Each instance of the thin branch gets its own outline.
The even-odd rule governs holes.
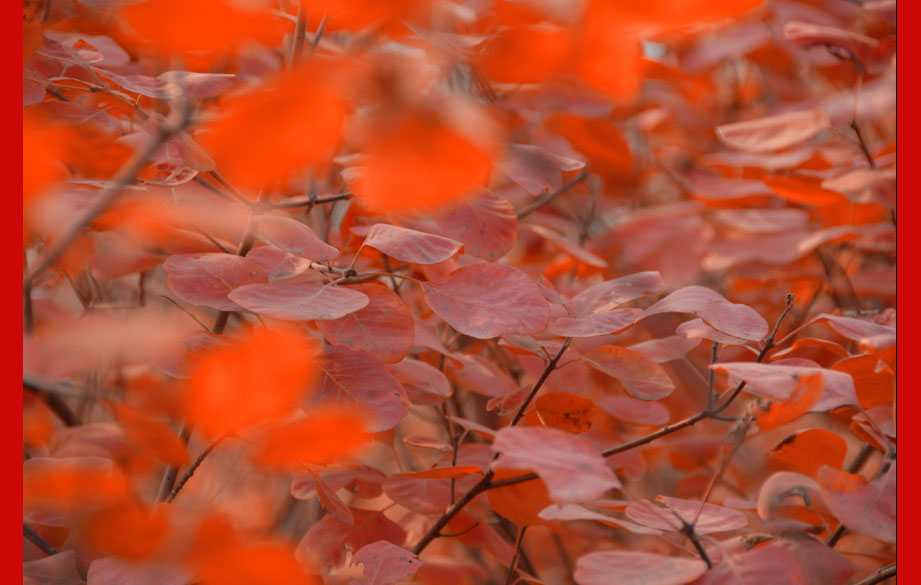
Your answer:
[[[480,494],[493,487],[490,483],[495,473],[494,469],[490,468],[477,484],[476,484],[457,501],[449,507],[430,529],[422,536],[412,550],[414,554],[419,555],[427,547],[429,543],[440,535],[440,531],[471,501]],[[570,341],[568,337],[556,355],[546,366],[543,372],[529,394],[529,398],[533,397],[540,390],[547,378],[554,369],[568,346]],[[519,409],[510,425],[511,427],[520,420],[527,406],[528,400],[526,400]],[[496,461],[497,453],[492,460]]]
[[[706,563],[708,569],[712,568],[713,564],[696,533],[694,527],[694,523],[689,523],[675,511],[671,510],[676,517],[681,522],[682,526],[680,532],[686,536],[694,546],[702,560]]]
[[[870,445],[865,443],[861,448],[854,460],[847,468],[847,473],[855,474],[860,471],[875,449]],[[826,542],[827,546],[833,548],[847,532],[846,526],[842,522],[829,537]]]
[[[555,368],[573,339],[567,337],[554,357],[549,361],[541,375],[519,408],[509,425],[509,427],[515,426],[523,416],[528,406],[545,382],[547,378]]]
[[[719,347],[719,342],[714,342],[712,346],[709,373],[708,372],[706,407],[708,411],[712,408],[715,396],[714,388],[715,378],[715,371],[712,366],[716,363]]]
[[[351,192],[340,193],[329,195],[323,197],[290,199],[273,204],[273,208],[287,208],[306,207],[334,202],[337,201],[350,199],[353,196]]]
[[[871,169],[877,168],[875,161],[869,149],[858,122],[855,116],[850,122],[850,126],[854,131],[857,137],[860,148]]]
[[[583,167],[579,174],[556,191],[551,193],[547,193],[531,203],[527,205],[517,212],[517,217],[519,221],[542,206],[559,196],[565,193],[586,179],[588,175],[588,171],[587,167]]]
[[[444,538],[453,538],[461,536],[470,532],[480,525],[480,521],[477,521],[470,526],[464,529],[457,532],[451,533],[439,533],[437,537]]]
[[[163,124],[159,126],[156,134],[144,147],[137,150],[130,160],[126,162],[111,180],[111,185],[102,190],[83,214],[63,235],[52,243],[33,268],[24,278],[23,291],[30,289],[37,278],[65,253],[81,233],[112,204],[128,185],[132,183],[148,161],[170,137],[182,130],[188,122],[190,109],[186,103],[179,120],[172,124]]]
[[[204,460],[223,439],[219,438],[210,443],[195,459],[183,475],[176,483],[165,500],[166,503],[171,503],[177,496],[184,486],[191,478]]]
[[[620,445],[602,451],[603,457],[610,457],[618,454],[652,442],[662,437],[694,425],[704,419],[713,418],[731,405],[747,384],[743,379],[722,403],[712,408],[703,410],[689,417],[677,422],[663,427],[649,434]],[[791,293],[787,293],[785,309],[779,317],[770,335],[765,339],[763,347],[755,361],[759,363],[763,361],[768,353],[775,345],[775,339],[782,321],[793,307],[795,296]],[[536,479],[537,475],[532,473],[490,483],[486,488],[489,489],[517,484]]]
[[[157,502],[165,502],[173,490],[179,470],[178,466],[169,465],[164,473],[158,493]],[[187,445],[192,431],[192,426],[184,423],[181,427],[179,433],[179,438],[183,445]]]
[[[52,556],[60,552],[57,548],[46,540],[33,529],[23,522],[23,535],[30,541],[49,556]]]
[[[52,412],[67,426],[77,426],[81,424],[80,418],[76,415],[67,403],[59,395],[59,391],[51,385],[47,385],[37,380],[23,377],[23,388],[32,392],[47,405]]]
[[[505,585],[512,585],[515,575],[523,539],[527,526],[520,526],[515,543],[514,553],[510,563]]]
[[[887,565],[880,569],[875,573],[856,583],[853,585],[875,585],[896,576],[896,563],[894,562],[888,565]]]
[[[295,31],[292,43],[292,50],[290,56],[289,67],[293,67],[300,59],[302,54],[306,38],[306,6],[301,2],[298,6],[297,18],[295,25]]]

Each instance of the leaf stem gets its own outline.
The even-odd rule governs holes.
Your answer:
[[[531,203],[527,205],[517,212],[517,219],[520,220],[552,200],[568,191],[586,179],[588,175],[588,171],[587,167],[583,167],[579,174],[556,191],[551,193],[547,193]]]

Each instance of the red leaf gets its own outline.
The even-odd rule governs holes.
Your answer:
[[[582,291],[567,302],[567,305],[576,317],[609,311],[624,303],[658,291],[662,288],[663,284],[661,276],[658,272],[642,272],[611,280],[592,286]]]
[[[620,487],[620,483],[596,447],[586,439],[556,429],[523,427],[512,427],[499,430],[493,444],[494,449],[501,454],[497,465],[513,468],[533,470],[546,484],[552,499],[558,502],[576,502],[596,499],[609,489]]]
[[[340,346],[324,346],[318,356],[320,369],[322,374],[318,398],[336,401],[347,405],[356,402],[372,413],[373,419],[368,426],[368,431],[377,432],[388,430],[397,425],[408,412],[408,400],[401,385],[372,354],[360,349],[352,349]]]
[[[506,254],[513,246],[517,237],[517,217],[514,207],[505,199],[489,191],[482,191],[462,201],[440,210],[435,216],[436,221],[446,235],[464,243],[466,253],[490,261],[494,261]]]
[[[554,504],[541,511],[539,517],[546,520],[566,521],[587,520],[595,520],[614,527],[624,529],[637,534],[644,534],[659,535],[663,533],[656,528],[649,527],[596,512],[577,504],[566,504],[562,505]]]
[[[494,397],[504,396],[520,391],[512,378],[492,361],[476,354],[454,354],[453,357],[458,363],[451,361],[446,362],[444,370],[449,379],[462,388],[485,396]]]
[[[369,304],[370,300],[364,293],[344,287],[306,283],[273,282],[265,284],[257,284],[242,286],[232,291],[228,297],[244,309],[276,319],[291,321],[304,321],[330,319],[336,319],[362,309]]]
[[[263,268],[271,281],[278,280],[298,275],[306,271],[311,265],[310,260],[286,252],[276,247],[267,245],[255,248],[246,254],[246,259],[251,260]]]
[[[754,152],[769,152],[789,147],[808,140],[820,132],[830,127],[830,119],[828,113],[823,110],[814,109],[790,112],[774,116],[719,126],[716,130],[718,137],[729,146],[743,150]]]
[[[814,367],[790,366],[778,363],[768,364],[748,362],[728,362],[711,365],[712,369],[729,374],[733,379],[746,381],[745,390],[753,394],[782,401],[790,399],[801,384],[801,379],[812,374],[820,374],[824,377],[825,393],[818,403],[813,405],[811,409],[815,411],[832,409],[842,405],[858,404],[852,377],[846,373]]]
[[[353,556],[351,564],[364,564],[364,578],[363,585],[393,585],[415,574],[423,563],[413,554],[403,548],[386,541],[378,541],[361,547]]]
[[[505,174],[532,195],[538,195],[550,191],[557,191],[562,185],[562,174],[559,161],[555,155],[543,147],[525,144],[509,144],[507,156],[497,165]]]
[[[731,336],[759,341],[768,335],[768,324],[756,311],[745,305],[732,303],[714,291],[700,286],[690,286],[675,291],[645,310],[638,320],[657,314],[672,312],[696,314],[712,327]]]
[[[407,358],[398,363],[388,366],[388,369],[395,378],[402,383],[411,401],[417,404],[440,404],[454,392],[449,380],[442,371],[422,361]]]
[[[599,371],[617,379],[632,396],[645,400],[655,400],[670,395],[674,389],[674,384],[664,369],[658,364],[647,358],[642,354],[619,346],[607,345],[595,349],[579,357]]]
[[[620,333],[634,325],[642,310],[629,308],[589,314],[578,318],[562,317],[554,319],[547,328],[551,333],[567,337],[591,337],[603,335]]]
[[[322,320],[317,323],[318,329],[331,343],[361,348],[373,354],[381,361],[387,363],[399,362],[408,354],[413,345],[414,327],[412,314],[397,294],[380,284],[363,284],[349,287],[362,293],[369,299],[369,303],[362,309],[335,320]]]
[[[372,226],[363,244],[372,247],[394,258],[402,261],[420,264],[432,264],[444,261],[453,256],[463,245],[462,243],[445,237],[387,224],[378,224]]]
[[[215,97],[227,91],[233,84],[236,79],[236,75],[232,74],[202,73],[186,71],[168,71],[158,75],[158,79],[165,80],[172,83],[180,88],[184,96],[190,99],[201,99]]]
[[[84,581],[77,572],[77,565],[74,550],[68,550],[40,559],[23,562],[23,585],[82,585]]]
[[[523,334],[539,332],[546,327],[550,316],[550,309],[537,284],[520,270],[505,265],[490,263],[481,263],[459,269],[442,281],[423,283],[426,303],[443,319],[459,331],[472,337],[486,339],[508,334]]]
[[[762,485],[759,492],[757,504],[758,514],[763,521],[770,521],[777,516],[778,508],[787,501],[793,501],[800,506],[804,501],[808,501],[811,508],[823,508],[824,504],[819,484],[814,480],[799,473],[783,471],[771,475]]]
[[[606,268],[608,265],[606,261],[576,243],[549,229],[539,225],[529,224],[524,227],[529,230],[536,233],[559,248],[564,252],[575,259],[588,265],[600,268]]]
[[[711,533],[738,530],[744,528],[748,525],[748,521],[744,514],[740,511],[709,503],[705,504],[698,515],[701,502],[692,500],[673,498],[659,495],[656,500],[664,504],[667,508],[660,507],[647,500],[640,500],[630,503],[625,511],[628,517],[643,524],[667,531],[682,531],[682,523],[673,513],[677,513],[686,523],[694,525],[695,532],[702,535]]]
[[[325,243],[306,225],[292,218],[280,215],[262,215],[258,220],[260,234],[266,242],[293,254],[319,262],[335,259],[339,254],[339,250]]]
[[[625,396],[612,396],[602,397],[598,404],[606,411],[614,417],[633,424],[652,425],[665,425],[671,418],[669,411],[665,406],[658,402],[641,400]]]
[[[236,255],[219,253],[206,253],[202,254],[187,254],[170,256],[163,265],[168,275],[167,284],[181,299],[192,304],[201,305],[223,311],[239,311],[240,306],[228,298],[228,293],[241,286],[256,283],[267,283],[268,278],[264,270],[256,263]]]
[[[670,336],[662,338],[646,341],[629,346],[628,349],[641,353],[656,363],[663,363],[684,358],[688,352],[700,343],[700,339],[687,339],[677,336]]]
[[[350,509],[338,496],[333,488],[318,474],[313,474],[312,477],[317,496],[321,506],[336,518],[345,524],[350,525],[354,524],[354,518]]]
[[[888,467],[880,476],[868,482],[861,477],[830,467],[823,467],[819,472],[818,478],[822,495],[831,512],[848,528],[865,535],[887,543],[896,543],[896,462],[888,459],[883,465]]]
[[[405,542],[406,535],[402,528],[379,512],[352,509],[355,523],[350,526],[330,515],[323,518],[309,529],[297,546],[296,557],[303,561],[310,561],[313,565],[326,568],[336,568],[344,562],[346,549],[354,552],[369,544],[383,539],[400,547]]]
[[[578,585],[680,585],[690,582],[702,575],[707,569],[706,563],[700,559],[681,558],[655,554],[632,552],[608,551],[587,554],[577,560],[573,577]]]

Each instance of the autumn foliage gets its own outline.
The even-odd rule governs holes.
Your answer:
[[[23,450],[24,583],[67,585],[397,585],[836,585],[880,583],[896,574],[896,378],[896,25],[894,0],[582,0],[26,0],[23,4]]]

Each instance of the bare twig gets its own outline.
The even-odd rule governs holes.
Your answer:
[[[176,483],[165,500],[166,504],[172,502],[177,496],[184,486],[191,478],[204,460],[220,442],[222,438],[218,438],[210,443],[195,459],[179,480]]]
[[[289,63],[289,67],[293,67],[300,59],[304,47],[306,36],[306,7],[304,3],[299,3],[294,36],[292,42],[292,48]]]
[[[23,377],[23,388],[32,392],[47,405],[54,414],[67,426],[77,426],[81,424],[80,418],[76,415],[70,407],[61,397],[55,388],[33,379]]]
[[[514,553],[510,563],[505,585],[513,585],[515,575],[523,539],[527,526],[521,526],[518,531],[515,543]]]
[[[579,174],[556,191],[551,193],[547,193],[521,209],[517,213],[517,218],[520,220],[552,200],[568,191],[586,179],[588,175],[587,167],[583,167]]]
[[[321,197],[312,198],[293,198],[273,204],[273,208],[285,208],[308,207],[313,205],[317,205],[329,203],[342,200],[346,200],[352,197],[352,192],[343,192]]]
[[[887,565],[880,569],[875,573],[856,583],[853,585],[875,585],[883,582],[895,576],[896,576],[896,563],[894,562],[888,565]]]
[[[154,155],[169,138],[183,129],[188,124],[190,107],[186,103],[182,110],[179,120],[171,124],[163,124],[159,126],[157,132],[145,146],[137,150],[111,180],[111,185],[102,190],[83,214],[64,234],[53,242],[30,272],[24,278],[23,291],[28,290],[39,276],[64,254],[83,231],[110,206],[129,184],[133,182],[137,175],[146,164],[149,158]]]
[[[428,531],[422,536],[411,551],[418,556],[433,540],[441,535],[441,530],[470,502],[480,494],[493,487],[490,483],[495,473],[494,469],[490,468],[484,475],[481,480],[450,506]],[[568,346],[568,337],[554,358],[550,360],[529,394],[531,398],[540,390],[549,375],[554,369]],[[514,425],[523,415],[527,406],[528,400],[519,408],[510,426]]]
[[[569,346],[572,339],[567,337],[554,357],[550,361],[545,368],[540,377],[536,382],[516,413],[508,427],[514,427],[524,415],[527,408],[550,374],[556,367],[563,354]]]
[[[23,533],[26,538],[49,556],[52,556],[60,552],[58,549],[46,540],[33,529],[23,522]]]

